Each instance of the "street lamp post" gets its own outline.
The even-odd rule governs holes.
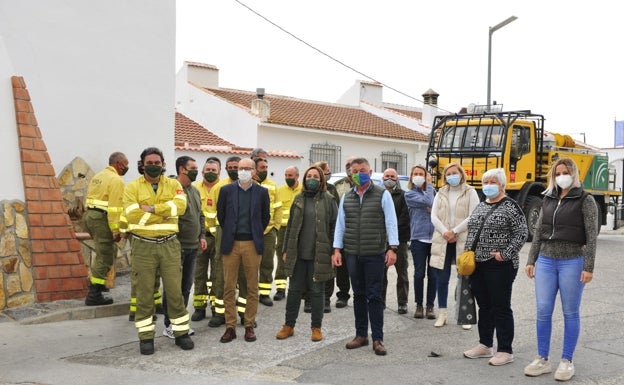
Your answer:
[[[512,22],[518,18],[516,16],[512,16],[494,26],[489,28],[488,56],[488,63],[487,86],[487,108],[488,112],[490,111],[491,101],[491,64],[492,42],[492,36],[494,32]]]

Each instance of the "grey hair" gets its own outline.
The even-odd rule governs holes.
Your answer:
[[[501,186],[504,188],[506,185],[506,174],[504,169],[502,168],[497,168],[495,169],[491,169],[485,172],[482,177],[482,183],[484,183],[486,179],[496,178]]]

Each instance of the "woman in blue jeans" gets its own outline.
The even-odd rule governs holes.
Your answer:
[[[450,163],[444,167],[443,175],[445,183],[438,191],[434,199],[431,215],[431,220],[435,228],[432,239],[430,265],[435,274],[437,288],[438,316],[434,324],[435,327],[442,327],[447,324],[447,308],[448,290],[452,264],[463,251],[467,233],[467,224],[471,213],[479,203],[479,198],[475,189],[466,183],[466,174],[461,165],[457,163]]]
[[[556,380],[566,381],[572,378],[575,372],[572,360],[580,332],[580,306],[584,285],[592,280],[598,229],[597,205],[593,197],[583,191],[577,166],[571,158],[560,158],[553,165],[549,173],[549,185],[545,192],[541,211],[537,223],[525,271],[528,277],[535,279],[535,287],[537,311],[536,323],[538,356],[523,370],[526,376],[537,376],[553,371],[549,360],[550,342],[552,330],[552,315],[558,290],[560,295],[564,319],[564,332],[562,358],[554,376]]]
[[[435,194],[432,184],[427,182],[427,170],[422,166],[417,165],[412,168],[408,185],[409,190],[404,193],[409,212],[411,235],[410,247],[414,265],[414,288],[416,308],[414,318],[423,319],[421,318],[435,319],[435,314],[433,309],[436,296],[436,282],[434,273],[429,265],[431,253],[431,245],[434,227],[431,221],[431,210]],[[426,311],[423,307],[424,285],[425,276],[427,276]]]

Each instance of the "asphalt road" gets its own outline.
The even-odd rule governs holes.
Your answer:
[[[486,359],[464,359],[461,353],[478,343],[477,329],[465,331],[452,323],[442,328],[433,327],[434,320],[417,320],[412,317],[414,309],[412,287],[408,315],[398,315],[394,285],[396,275],[391,268],[388,307],[385,312],[385,343],[389,355],[382,357],[374,355],[371,346],[347,351],[344,346],[354,335],[353,310],[351,306],[326,314],[323,323],[324,341],[310,341],[310,316],[302,312],[293,337],[286,340],[276,340],[275,335],[283,323],[285,300],[270,308],[259,304],[257,342],[244,342],[242,326],[237,329],[239,338],[228,344],[218,342],[224,328],[209,328],[206,321],[194,323],[196,348],[191,351],[182,351],[161,334],[164,327],[160,316],[157,326],[156,353],[152,356],[139,355],[136,330],[126,315],[104,316],[125,312],[128,290],[127,277],[119,277],[113,293],[119,305],[115,308],[95,310],[70,301],[60,304],[39,305],[0,313],[0,384],[150,384],[274,384],[291,383],[324,384],[547,384],[555,382],[552,373],[531,379],[523,375],[523,368],[536,356],[534,284],[520,271],[515,282],[512,302],[515,315],[516,329],[514,344],[515,362],[501,367],[488,366]],[[576,375],[572,381],[576,384],[624,384],[624,233],[620,231],[603,231],[599,238],[594,280],[586,286],[581,310],[582,329],[575,356]],[[551,358],[557,364],[561,353],[563,327],[560,305],[555,310]],[[522,250],[521,265],[526,261],[528,243]],[[454,301],[450,293],[448,313],[453,314]],[[44,321],[74,318],[56,323]],[[452,277],[450,289],[453,293],[455,278]]]

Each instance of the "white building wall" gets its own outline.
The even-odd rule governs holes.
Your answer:
[[[12,90],[11,76],[15,73],[11,62],[6,51],[3,40],[0,34],[0,164],[3,165],[3,184],[0,195],[0,200],[25,200],[21,171],[20,160],[16,122],[15,109],[13,102],[14,98]]]
[[[96,172],[106,166],[110,152],[121,151],[127,154],[132,166],[125,179],[129,180],[139,175],[134,165],[144,147],[153,146],[161,148],[167,161],[173,160],[174,123],[175,57],[175,0],[114,0],[103,2],[76,0],[22,0],[0,2],[0,36],[7,50],[0,50],[0,63],[5,63],[7,57],[13,65],[12,75],[23,76],[30,94],[36,117],[57,174],[75,157],[82,157]],[[3,154],[5,146],[16,147],[15,138],[8,137],[7,130],[15,131],[15,126],[2,115],[1,125]],[[2,96],[6,96],[7,74],[3,64],[0,78]],[[12,104],[12,94],[10,99],[2,98],[0,105]],[[14,162],[4,163],[5,169],[15,169]]]
[[[300,169],[305,170],[309,164],[310,147],[312,144],[327,143],[341,147],[341,154],[340,165],[330,165],[335,172],[342,172],[346,158],[351,156],[366,157],[374,172],[382,172],[381,151],[395,151],[407,154],[407,172],[413,165],[424,164],[426,153],[426,147],[418,146],[414,142],[377,138],[373,139],[357,135],[343,134],[326,131],[318,131],[301,128],[286,127],[275,125],[263,124],[260,129],[259,147],[270,149],[277,148],[304,156],[299,163]]]
[[[252,114],[229,102],[210,94],[205,91],[187,83],[182,79],[178,78],[178,88],[176,104],[176,110],[199,124],[218,136],[240,147],[257,147],[258,139],[258,126],[260,119]],[[273,149],[277,147],[269,147]]]

